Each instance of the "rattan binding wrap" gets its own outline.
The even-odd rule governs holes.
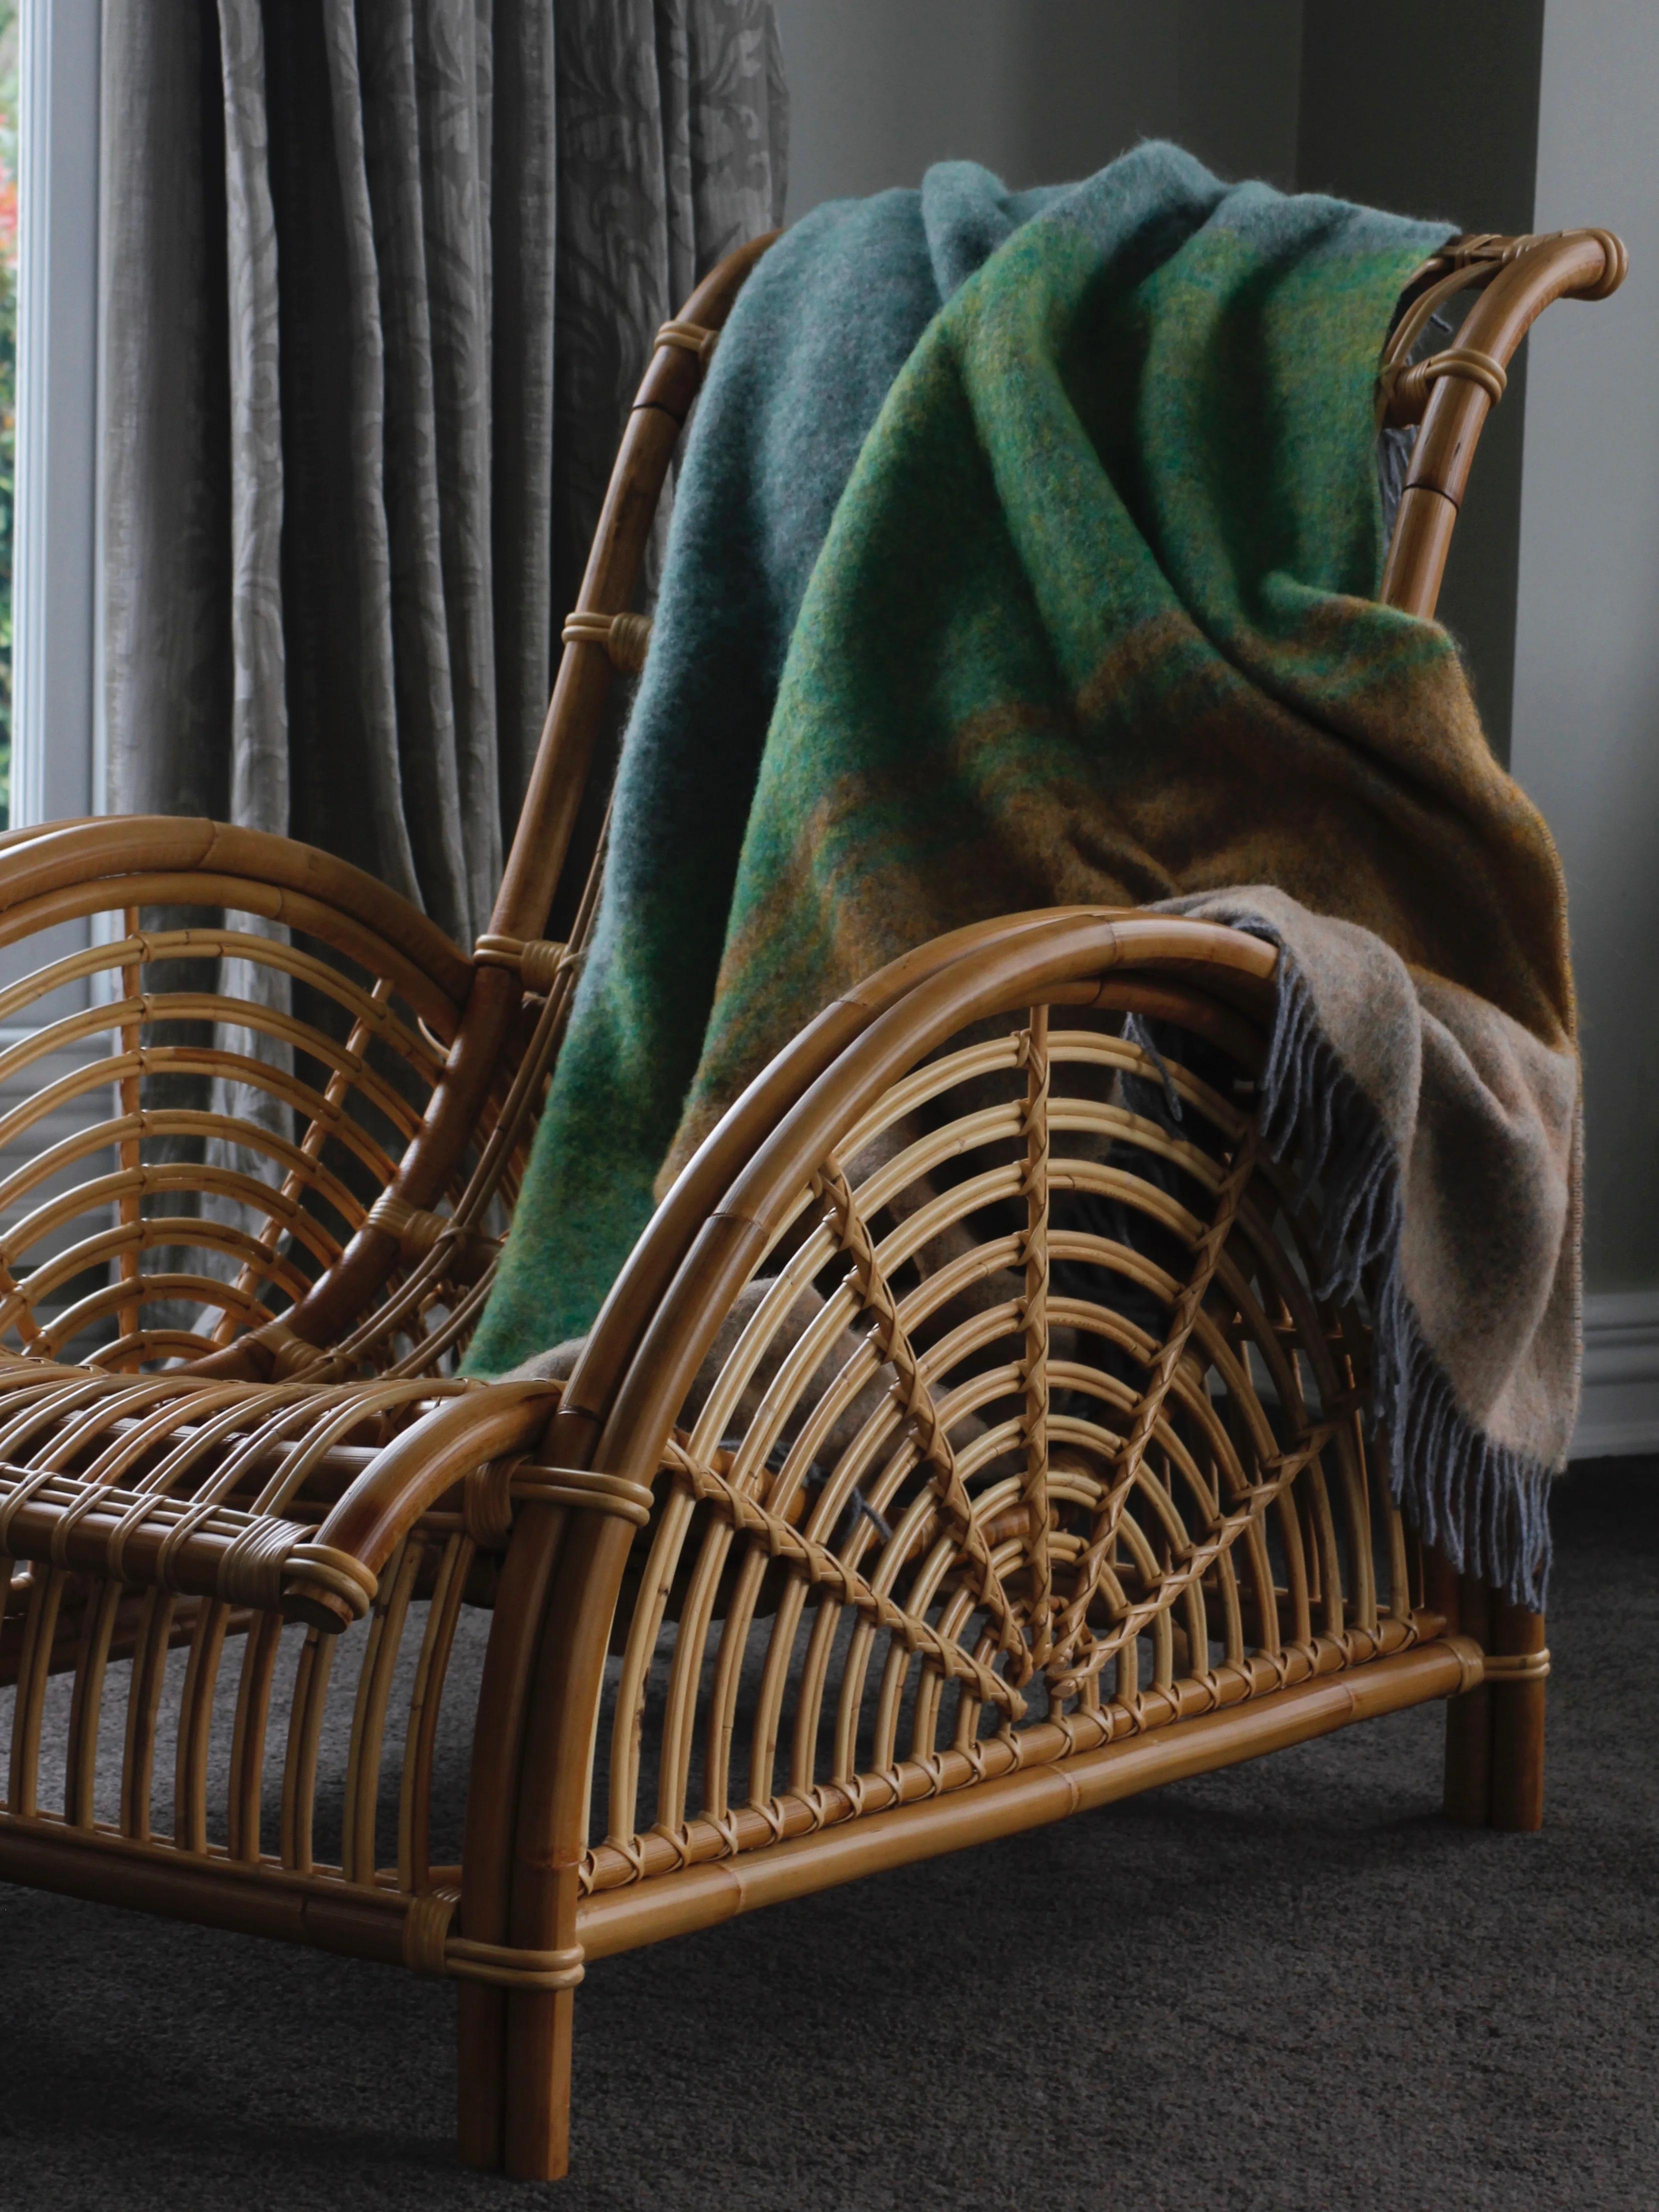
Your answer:
[[[579,956],[571,945],[548,939],[521,940],[497,933],[486,933],[477,941],[473,957],[479,965],[497,965],[517,972],[526,993],[546,996],[564,972],[575,965]]]
[[[664,324],[657,332],[656,345],[684,350],[694,356],[701,367],[706,368],[718,343],[719,332],[716,328],[707,327],[689,319],[684,318]]]
[[[589,643],[602,646],[615,669],[635,674],[644,667],[652,628],[650,617],[633,613],[606,615],[577,611],[566,617],[562,634],[564,643]]]

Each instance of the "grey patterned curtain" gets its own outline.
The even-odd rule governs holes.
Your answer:
[[[421,903],[465,944],[486,917],[544,709],[562,614],[572,603],[619,429],[652,333],[723,252],[781,218],[787,112],[770,0],[105,0],[102,581],[109,804],[120,811],[205,813],[316,842],[364,866]]]

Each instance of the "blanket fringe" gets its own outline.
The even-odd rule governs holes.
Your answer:
[[[1551,1559],[1547,1501],[1553,1470],[1487,1437],[1464,1413],[1427,1343],[1402,1277],[1404,1200],[1400,1161],[1376,1110],[1347,1071],[1321,1026],[1312,991],[1271,924],[1243,922],[1237,925],[1278,945],[1282,963],[1276,1019],[1261,1088],[1262,1139],[1276,1161],[1291,1158],[1318,1225],[1325,1279],[1313,1285],[1319,1297],[1346,1300],[1364,1297],[1373,1332],[1370,1420],[1384,1440],[1391,1495],[1421,1537],[1444,1553],[1460,1571],[1481,1575],[1527,1609],[1543,1611]]]

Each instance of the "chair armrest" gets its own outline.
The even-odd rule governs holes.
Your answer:
[[[458,1484],[486,1470],[507,1468],[489,1504],[504,1536],[510,1516],[512,1476],[507,1463],[538,1445],[561,1398],[561,1385],[542,1381],[482,1386],[438,1405],[398,1437],[362,1473],[334,1505],[317,1532],[316,1543],[328,1572],[313,1573],[307,1559],[298,1559],[281,1592],[284,1615],[334,1632],[355,1620],[350,1593],[335,1583],[336,1563],[347,1559],[374,1590],[380,1573],[410,1526]]]
[[[326,1626],[337,1631],[367,1614],[377,1590],[376,1577],[348,1553],[316,1542],[309,1524],[197,1499],[89,1483],[73,1474],[0,1465],[0,1556],[106,1577],[131,1587],[152,1588],[268,1612],[283,1608],[285,1585],[302,1577],[308,1589],[326,1589],[333,1601]]]
[[[387,1562],[417,1520],[459,1489],[466,1522],[485,1542],[505,1542],[516,1506],[526,1503],[589,1508],[643,1525],[651,1510],[648,1488],[613,1476],[525,1464],[524,1455],[539,1442],[561,1394],[556,1382],[483,1386],[445,1399],[371,1460],[318,1525],[315,1504],[301,1496],[289,1512],[264,1513],[223,1503],[88,1480],[74,1474],[0,1463],[0,1557],[282,1615],[334,1635],[369,1613]]]

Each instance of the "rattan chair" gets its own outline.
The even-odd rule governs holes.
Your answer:
[[[599,864],[577,832],[608,686],[643,654],[649,625],[631,611],[659,491],[706,359],[763,240],[727,259],[662,333],[628,424],[489,933],[466,952],[392,892],[328,855],[274,836],[180,818],[97,819],[15,832],[0,845],[0,946],[32,946],[33,971],[0,996],[0,1658],[15,1687],[0,1877],[396,1963],[460,1983],[460,2142],[468,2160],[526,2177],[564,2171],[574,1990],[592,1960],[776,1900],[1041,1822],[1428,1698],[1451,1698],[1447,1795],[1456,1818],[1524,1829],[1540,1818],[1544,1626],[1425,1553],[1391,1506],[1360,1421],[1366,1318],[1315,1304],[1293,1179],[1257,1148],[1248,1100],[1275,995],[1273,949],[1218,926],[1073,909],[997,921],[917,951],[825,1011],[754,1085],[686,1171],[634,1251],[568,1383],[477,1384],[453,1372],[485,1295],[595,908]],[[1460,240],[1414,278],[1381,374],[1385,414],[1419,426],[1382,596],[1431,615],[1477,435],[1527,327],[1558,296],[1603,297],[1624,273],[1617,240],[1594,232]],[[1090,1188],[1157,1230],[1133,1247],[1073,1224],[1051,1194]],[[453,1728],[471,1744],[464,1833],[434,1834],[434,1778],[454,1766]],[[1436,307],[1474,295],[1453,347],[1410,365]],[[1179,1139],[1133,1102],[1164,1070],[1187,1107]],[[1127,1012],[1192,1041],[1153,1069]]]

